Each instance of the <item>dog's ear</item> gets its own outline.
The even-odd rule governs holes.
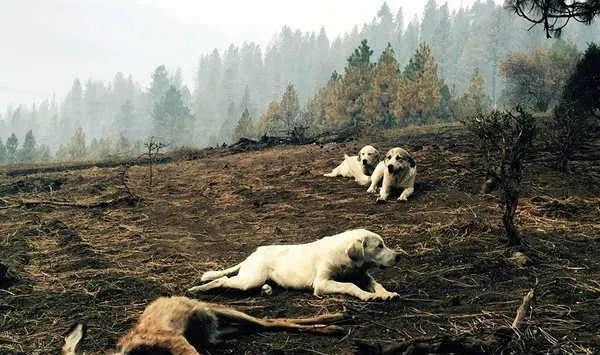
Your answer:
[[[74,323],[70,328],[64,337],[64,344],[62,348],[62,355],[75,355],[77,347],[82,339],[84,338],[87,331],[87,326],[82,323]]]
[[[407,160],[409,163],[411,168],[414,168],[416,165],[416,163],[410,154],[407,155]]]
[[[356,160],[357,159],[358,162],[361,162],[360,155],[360,151],[358,156],[357,154]]]
[[[364,258],[364,248],[365,250],[366,239],[357,239],[347,248],[346,252],[350,259],[354,261],[362,261]]]

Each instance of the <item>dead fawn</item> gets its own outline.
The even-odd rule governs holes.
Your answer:
[[[224,336],[228,336],[262,330],[306,332],[320,334],[341,334],[345,332],[343,328],[332,324],[348,317],[343,313],[339,313],[306,318],[286,318],[260,319],[226,306],[203,302],[185,297],[161,297],[149,304],[141,315],[136,325],[118,341],[118,352],[114,355],[139,355],[143,354],[152,355],[199,355],[201,349],[219,342]],[[75,355],[78,344],[85,335],[85,325],[78,323],[73,326],[65,337],[65,343],[62,349],[62,355]]]

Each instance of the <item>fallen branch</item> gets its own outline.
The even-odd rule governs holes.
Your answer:
[[[126,194],[128,195],[118,197],[110,200],[105,201],[101,201],[90,203],[79,203],[62,201],[40,200],[24,200],[16,205],[12,205],[11,207],[28,207],[28,208],[42,205],[46,205],[63,207],[86,208],[103,208],[122,203],[126,203],[131,206],[135,205],[139,202],[139,198],[130,194]]]
[[[524,296],[521,304],[517,310],[516,316],[511,326],[511,329],[518,330],[524,319],[528,309],[530,308],[530,305],[535,296],[535,289],[538,285],[538,281],[536,278],[536,282],[533,288],[530,289],[528,293]]]
[[[355,354],[368,355],[385,355],[408,354],[413,355],[424,354],[467,354],[480,355],[492,353],[502,353],[497,350],[505,348],[519,329],[535,296],[535,289],[539,283],[536,278],[536,283],[523,298],[511,327],[500,327],[494,330],[483,338],[474,336],[470,333],[466,333],[453,336],[449,335],[445,335],[415,338],[397,343],[387,344],[369,344],[358,342],[355,345]]]

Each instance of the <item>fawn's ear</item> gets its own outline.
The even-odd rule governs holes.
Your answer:
[[[74,323],[71,327],[67,333],[64,338],[64,344],[62,348],[62,355],[75,355],[77,347],[79,343],[85,336],[87,328],[84,324],[80,323]]]

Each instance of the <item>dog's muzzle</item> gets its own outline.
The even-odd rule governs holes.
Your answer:
[[[394,166],[390,164],[390,165],[387,166],[388,172],[392,174],[395,172]]]

